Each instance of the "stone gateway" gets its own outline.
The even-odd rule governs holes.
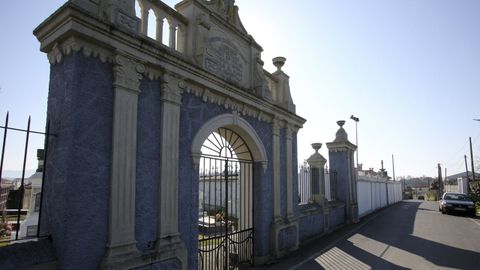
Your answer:
[[[49,161],[46,175],[44,212],[41,222],[42,234],[52,236],[60,268],[77,269],[210,269],[238,267],[263,264],[297,248],[299,244],[297,197],[297,132],[306,121],[295,114],[295,107],[291,98],[288,76],[281,69],[286,59],[280,56],[274,60],[277,69],[273,74],[265,71],[260,57],[262,49],[243,27],[234,1],[185,0],[171,8],[160,1],[146,0],[70,0],[37,28],[34,32],[51,64],[51,77],[47,111],[51,132],[59,135],[49,142]],[[206,250],[218,250],[215,259],[205,260]],[[156,27],[156,38],[151,38],[147,34],[150,27]],[[148,25],[149,16],[156,16],[155,25]],[[207,244],[202,246],[202,239],[210,239]]]

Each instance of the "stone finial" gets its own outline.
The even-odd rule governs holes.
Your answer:
[[[322,145],[322,143],[312,143],[311,145],[313,149],[314,149],[316,154],[317,154]]]
[[[308,158],[307,161],[310,166],[314,168],[323,168],[326,163],[326,159],[318,152],[322,145],[322,143],[312,143],[311,145],[312,147],[315,151],[315,153]]]
[[[345,123],[345,121],[344,120],[341,120],[337,121],[337,123],[340,127],[338,131],[336,133],[336,137],[334,141],[335,142],[348,141],[348,135],[343,127],[343,126]]]
[[[277,71],[281,71],[281,69],[285,63],[286,62],[286,58],[284,57],[278,56],[280,57],[276,57],[272,59],[273,64],[277,67]]]

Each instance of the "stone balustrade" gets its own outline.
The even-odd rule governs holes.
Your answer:
[[[176,51],[183,53],[185,52],[186,35],[186,31],[188,23],[188,19],[187,19],[179,13],[161,1],[151,0],[136,0],[136,13],[140,20],[140,33],[148,37],[148,29],[152,27],[156,29],[154,38],[159,44],[163,44]],[[155,25],[149,25],[149,16],[155,16]],[[168,30],[168,35],[164,35],[164,30]],[[168,41],[164,40],[164,36],[168,36]]]

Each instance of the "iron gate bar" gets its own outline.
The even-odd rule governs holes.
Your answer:
[[[3,143],[1,156],[0,165],[0,188],[1,186],[2,175],[3,169],[4,157],[5,153],[6,141],[8,129],[9,116],[9,112],[7,112],[5,122],[5,127],[3,127],[4,129]]]
[[[228,171],[228,157],[225,161],[225,190],[226,188],[225,195],[225,217],[226,221],[225,222],[225,228],[226,240],[225,257],[224,255],[225,260],[224,265],[225,269],[227,269],[228,263],[228,253],[229,255],[228,248],[228,193],[228,184],[229,186],[228,179],[229,174]]]
[[[223,224],[219,227],[214,224],[220,221],[213,221],[211,231],[207,231],[207,226],[201,226],[199,231],[202,236],[199,239],[199,269],[236,269],[246,264],[251,265],[253,262],[253,228],[244,229],[252,224],[253,212],[253,208],[245,207],[243,210],[244,203],[238,206],[239,199],[249,205],[253,205],[253,201],[251,196],[251,192],[246,192],[241,195],[236,196],[233,194],[245,191],[251,191],[251,185],[253,166],[253,161],[240,161],[234,158],[227,158],[207,156],[202,156],[202,166],[199,174],[204,183],[199,183],[203,189],[202,200],[201,205],[208,201],[209,206],[203,209],[212,214],[224,211],[224,218],[220,219]],[[217,185],[220,181],[225,184],[225,190],[221,187],[217,189]],[[201,220],[208,220],[204,210]],[[219,194],[216,192],[220,192],[220,205],[217,205],[217,198]],[[239,220],[235,221],[234,212],[240,216]],[[240,189],[242,181],[245,185],[240,192]],[[213,188],[215,193],[207,191]],[[233,205],[229,206],[230,197]],[[239,231],[232,231],[235,227]],[[230,226],[232,226],[232,230],[230,233]],[[215,228],[222,228],[221,231]],[[230,218],[231,214],[234,219]],[[218,168],[222,168],[219,172]],[[214,201],[213,207],[212,200]]]
[[[18,240],[18,236],[20,229],[20,221],[21,209],[23,205],[23,199],[25,191],[24,182],[25,178],[25,174],[27,158],[29,140],[30,132],[31,117],[29,116],[28,120],[26,138],[24,156],[23,166],[20,190],[20,197],[18,210],[17,219],[16,240]]]
[[[42,208],[44,197],[44,193],[45,181],[47,164],[48,148],[50,132],[50,120],[47,120],[46,131],[46,135],[44,143],[43,164],[42,173],[42,184],[40,194],[40,201],[39,212],[37,230],[37,238],[40,238],[41,219],[42,215]]]
[[[26,137],[24,158],[23,162],[21,184],[19,189],[20,191],[20,199],[17,211],[16,220],[17,218],[16,226],[17,226],[14,240],[18,240],[18,236],[20,228],[20,218],[22,213],[24,194],[25,196],[25,178],[26,166],[28,151],[29,140],[30,134],[34,134],[45,135],[44,148],[43,170],[42,175],[42,185],[40,194],[40,203],[38,223],[37,232],[36,234],[37,238],[40,238],[40,223],[42,211],[44,185],[45,183],[45,175],[47,164],[48,143],[50,136],[55,137],[58,135],[50,133],[50,121],[47,121],[46,130],[45,132],[40,132],[31,130],[31,115],[28,119],[27,129],[23,129],[19,128],[9,127],[9,113],[7,110],[4,126],[0,126],[4,131],[2,146],[1,156],[0,161],[0,185],[1,185],[3,173],[3,168],[5,157],[6,144],[7,138],[8,130],[23,132],[27,133]],[[1,242],[10,242],[11,240],[2,241]]]

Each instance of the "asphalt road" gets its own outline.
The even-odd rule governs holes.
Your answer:
[[[403,201],[364,218],[361,223],[348,226],[332,235],[320,239],[270,267],[272,269],[430,269],[480,269],[480,218],[471,218],[462,216],[442,215],[438,210],[437,202],[411,201]]]

